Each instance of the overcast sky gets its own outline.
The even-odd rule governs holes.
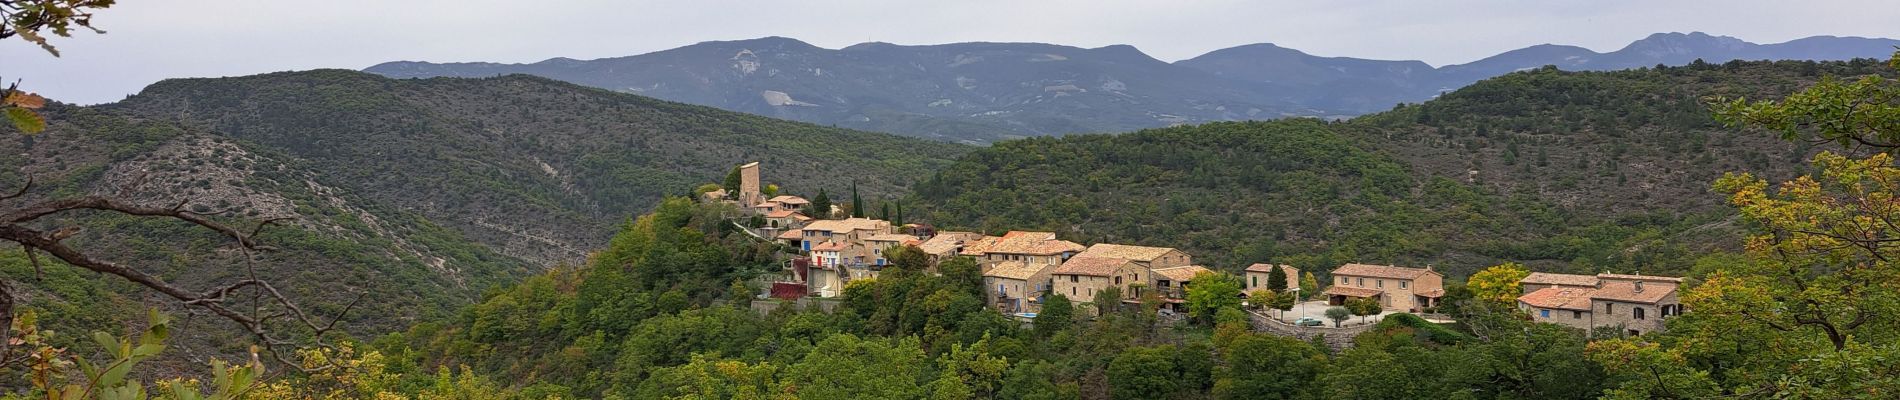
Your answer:
[[[63,101],[88,104],[115,101],[163,78],[231,76],[319,68],[359,69],[389,60],[531,62],[554,57],[585,59],[631,55],[708,41],[785,35],[831,49],[871,40],[912,45],[978,41],[1043,42],[1087,47],[1129,43],[1161,60],[1176,61],[1216,49],[1265,41],[1319,55],[1421,60],[1436,66],[1468,62],[1504,51],[1542,43],[1577,45],[1610,52],[1654,32],[1703,31],[1764,44],[1816,35],[1900,37],[1900,7],[1883,1],[1492,1],[1486,0],[1422,1],[1096,0],[1090,1],[702,0],[680,1],[590,0],[493,1],[487,0],[124,0],[117,6],[97,13],[94,24],[109,34],[78,33],[72,38],[53,38],[65,56],[57,59],[16,38],[0,41],[0,79],[24,79],[24,87]]]

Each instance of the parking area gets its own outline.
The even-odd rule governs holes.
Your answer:
[[[1322,321],[1327,328],[1333,326],[1333,322],[1325,317],[1325,310],[1335,306],[1328,305],[1323,299],[1298,303],[1290,310],[1282,312],[1278,310],[1263,310],[1262,314],[1291,324],[1303,316],[1312,318]],[[1377,315],[1363,317],[1355,316],[1341,322],[1341,327],[1378,323],[1384,316],[1393,314],[1398,312],[1390,310],[1386,310]]]

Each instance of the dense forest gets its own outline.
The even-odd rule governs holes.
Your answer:
[[[1267,260],[1322,272],[1347,261],[1434,266],[1460,276],[1502,261],[1520,261],[1550,271],[1684,274],[1702,253],[1737,249],[1738,226],[1709,186],[1724,171],[1745,170],[1779,181],[1802,171],[1813,146],[1723,127],[1709,115],[1710,96],[1759,98],[1783,96],[1825,76],[1893,75],[1872,59],[1846,62],[1737,62],[1609,72],[1524,71],[1480,82],[1429,102],[1341,122],[1305,119],[1206,124],[1111,135],[1085,135],[1004,142],[971,154],[920,183],[911,200],[913,207],[937,225],[996,233],[1011,229],[1047,229],[1082,242],[1124,242],[1184,248],[1208,265],[1229,269]]]

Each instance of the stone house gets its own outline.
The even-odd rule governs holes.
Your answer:
[[[1076,256],[1069,259],[1052,272],[1052,293],[1061,294],[1077,304],[1098,304],[1103,301],[1121,301],[1138,299],[1143,288],[1147,287],[1146,279],[1151,279],[1151,271],[1130,260],[1117,258],[1105,258]],[[1111,286],[1120,288],[1122,295],[1120,299],[1096,299],[1096,293]]]
[[[1289,265],[1279,265],[1260,263],[1249,265],[1243,272],[1242,277],[1243,291],[1248,292],[1267,289],[1270,275],[1276,270],[1282,271],[1287,283],[1287,290],[1299,289],[1300,281],[1300,270]]]
[[[941,262],[941,260],[960,255],[966,243],[981,239],[984,235],[971,232],[945,231],[928,238],[918,245],[919,249],[932,258],[933,262]]]
[[[1033,313],[1039,311],[1045,294],[1050,290],[1050,274],[1056,267],[1047,265],[1033,264],[1018,260],[1010,260],[997,263],[983,274],[986,295],[988,302],[1000,311],[1008,313]]]
[[[1074,256],[1079,257],[1114,258],[1127,259],[1147,269],[1154,269],[1192,265],[1192,258],[1186,253],[1173,248],[1110,244],[1095,244]]]
[[[842,220],[815,220],[805,225],[801,230],[801,242],[799,248],[804,251],[812,251],[816,245],[828,242],[859,242],[864,238],[879,234],[891,233],[890,224],[886,221],[862,218],[850,218]]]
[[[1166,306],[1176,311],[1186,311],[1186,293],[1191,282],[1196,276],[1205,273],[1214,273],[1210,269],[1197,265],[1188,265],[1186,266],[1170,267],[1153,269],[1149,275],[1152,277],[1149,287],[1162,298]]]
[[[1361,264],[1345,264],[1330,273],[1333,285],[1323,292],[1328,298],[1330,304],[1339,305],[1351,298],[1372,298],[1378,300],[1383,309],[1417,313],[1426,308],[1436,307],[1444,294],[1442,275],[1429,268],[1414,268]]]
[[[1020,261],[1034,266],[1053,267],[1058,266],[1071,257],[1084,250],[1084,246],[1070,241],[1058,240],[1053,232],[1039,232],[1011,231],[989,242],[982,250],[981,260],[987,263],[998,263],[1008,261]]]
[[[863,240],[870,253],[869,257],[872,265],[880,266],[889,265],[886,253],[902,246],[913,245],[920,243],[915,237],[906,234],[887,233],[871,235]]]
[[[1634,335],[1664,330],[1666,318],[1682,314],[1684,310],[1679,301],[1678,289],[1682,278],[1638,275],[1600,274],[1595,276],[1559,274],[1543,274],[1531,284],[1523,285],[1524,294],[1518,298],[1518,307],[1531,315],[1534,321],[1558,324],[1586,330],[1607,327]],[[1548,283],[1555,280],[1576,283],[1595,281],[1595,286],[1562,285]]]
[[[767,202],[776,203],[779,209],[797,212],[802,212],[810,203],[810,201],[798,196],[786,195],[780,195],[767,200]]]

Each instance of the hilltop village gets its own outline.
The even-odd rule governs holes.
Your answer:
[[[770,296],[789,300],[840,297],[849,282],[874,278],[891,261],[885,256],[898,247],[915,247],[936,264],[955,257],[970,257],[980,266],[988,304],[1000,313],[1032,319],[1050,295],[1061,295],[1089,312],[1098,312],[1103,302],[1138,303],[1150,293],[1160,300],[1166,312],[1185,312],[1190,285],[1228,272],[1195,263],[1193,256],[1176,248],[1110,243],[1083,244],[1058,238],[1055,232],[1011,231],[999,235],[941,230],[922,224],[857,216],[829,200],[779,194],[775,186],[761,186],[761,164],[755,162],[737,166],[727,183],[738,183],[734,188],[706,186],[698,193],[705,202],[727,202],[742,210],[756,236],[782,244],[797,253],[788,264],[787,279],[771,283]],[[1324,281],[1291,265],[1255,263],[1239,269],[1240,297],[1289,296],[1281,307],[1352,308],[1359,317],[1394,313],[1435,314],[1446,294],[1444,276],[1430,266],[1418,267],[1348,263],[1326,272]],[[1676,294],[1682,278],[1628,274],[1581,275],[1533,272],[1522,278],[1517,307],[1533,320],[1591,331],[1608,329],[1633,335],[1663,330],[1663,320],[1685,312]],[[1301,326],[1320,326],[1303,311],[1299,320],[1285,314],[1276,319],[1256,312],[1256,318]],[[1255,309],[1275,302],[1264,298],[1254,298]]]

